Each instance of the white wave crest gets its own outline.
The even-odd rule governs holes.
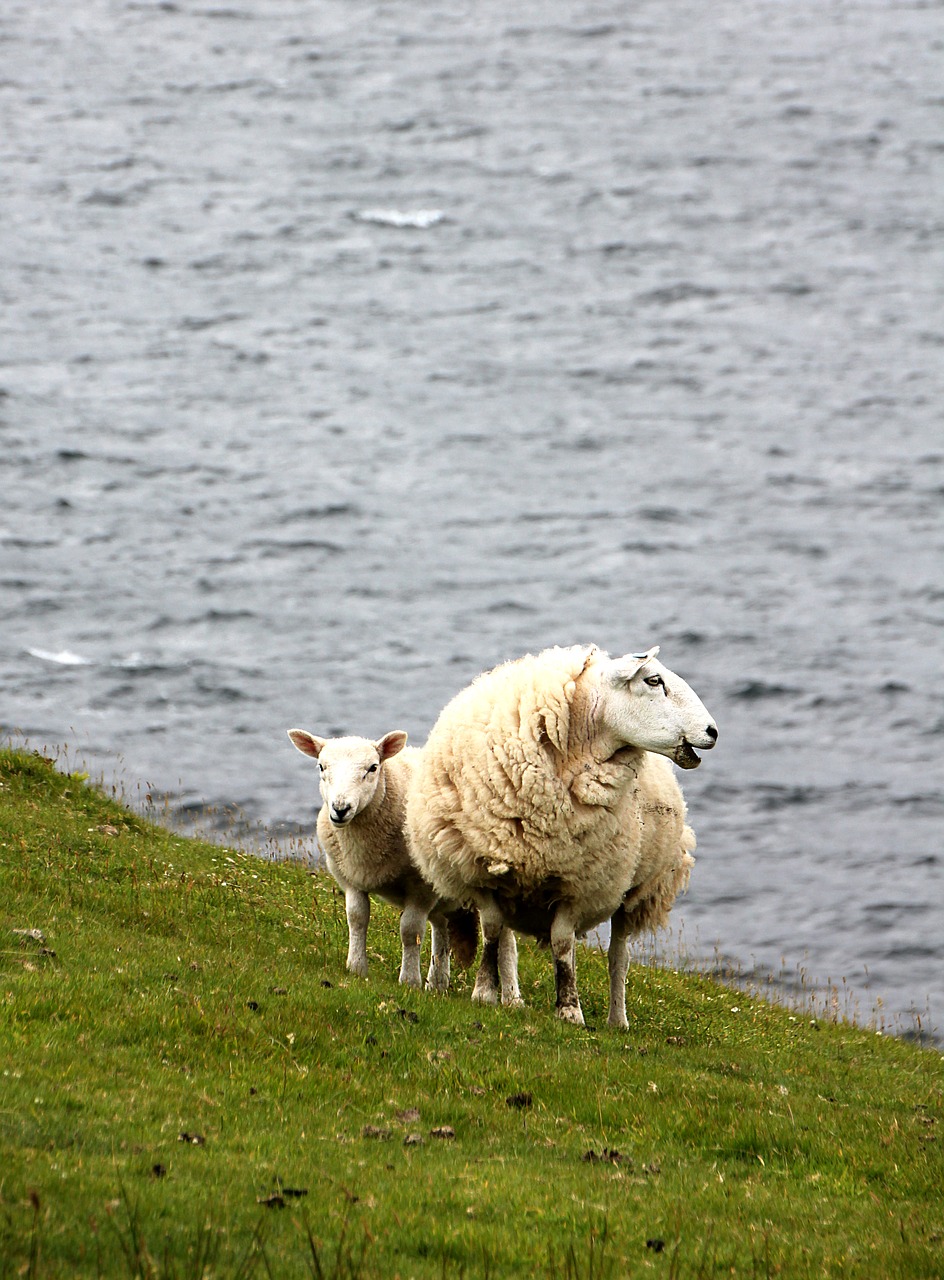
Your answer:
[[[28,648],[27,653],[43,661],[66,666],[88,666],[93,665],[92,660],[67,650],[55,652],[37,648]]]
[[[401,228],[426,229],[445,220],[446,216],[442,210],[430,209],[423,209],[411,211],[401,211],[394,209],[368,209],[360,211],[355,215],[359,221]]]

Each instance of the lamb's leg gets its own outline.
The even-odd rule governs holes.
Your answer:
[[[490,894],[482,894],[477,897],[477,902],[483,934],[483,949],[472,995],[473,1002],[488,1004],[497,1004],[499,999],[499,956],[502,934],[504,929],[502,916]]]
[[[349,971],[365,978],[368,973],[368,964],[366,946],[367,931],[370,914],[370,900],[368,894],[348,886],[345,890],[345,904],[349,935],[349,947],[346,966]]]
[[[609,992],[609,1007],[608,1026],[627,1029],[625,986],[628,965],[628,941],[630,930],[628,913],[624,906],[620,906],[614,914],[610,923],[611,932],[608,952]]]
[[[518,978],[516,937],[512,929],[504,926],[500,933],[498,947],[498,968],[500,979],[502,1004],[511,1007],[523,1007],[524,1002],[520,994]]]
[[[579,1025],[585,1025],[580,1004],[576,980],[575,959],[575,935],[574,922],[569,912],[561,906],[556,913],[551,930],[551,947],[554,958],[557,995],[556,1007],[558,1016],[563,1020]]]
[[[432,953],[426,983],[427,990],[447,991],[450,983],[450,951],[448,921],[444,913],[435,910],[429,916],[432,940]]]
[[[402,911],[400,922],[400,931],[402,951],[402,958],[399,982],[417,988],[422,988],[421,965],[421,948],[426,927],[427,907],[408,900]]]

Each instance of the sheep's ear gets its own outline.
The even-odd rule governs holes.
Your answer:
[[[654,659],[659,653],[659,646],[656,646],[641,654],[628,654],[612,661],[610,672],[610,677],[615,684],[628,684],[641,668]]]
[[[287,731],[290,738],[296,749],[307,756],[317,759],[325,745],[325,740],[300,729],[292,729]]]
[[[381,762],[399,753],[405,747],[408,737],[407,733],[403,731],[392,731],[380,739],[375,744],[379,753]]]

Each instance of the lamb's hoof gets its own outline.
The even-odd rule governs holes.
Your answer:
[[[412,987],[419,990],[423,988],[422,977],[418,974],[405,974],[401,972],[399,979],[400,984]]]
[[[476,986],[473,991],[471,998],[474,1003],[490,1005],[497,1005],[499,1000],[499,996],[496,990],[488,988],[481,988]]]
[[[562,1006],[557,1009],[557,1014],[560,1019],[571,1024],[578,1026],[584,1026],[585,1024],[583,1015],[580,1006]]]
[[[449,988],[450,982],[449,974],[435,973],[431,970],[427,977],[426,984],[426,990],[436,992],[447,992]]]
[[[502,1005],[507,1008],[513,1008],[517,1009],[525,1007],[525,1002],[520,994],[517,993],[505,996],[503,993],[501,1001]]]
[[[625,1015],[621,1017],[612,1015],[608,1016],[608,1027],[618,1030],[629,1030],[629,1025]]]
[[[349,972],[359,977],[368,978],[368,967],[366,962],[362,963],[353,963],[349,962],[346,967]]]

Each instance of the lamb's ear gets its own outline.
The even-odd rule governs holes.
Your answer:
[[[296,749],[307,756],[317,759],[325,744],[325,739],[319,738],[303,730],[295,728],[287,731],[290,738]]]
[[[612,660],[610,668],[610,677],[614,684],[628,684],[641,668],[654,659],[659,654],[659,646],[655,646],[642,654],[628,654]]]
[[[399,753],[406,745],[408,737],[406,731],[392,731],[381,738],[375,744],[380,755],[381,762]]]

